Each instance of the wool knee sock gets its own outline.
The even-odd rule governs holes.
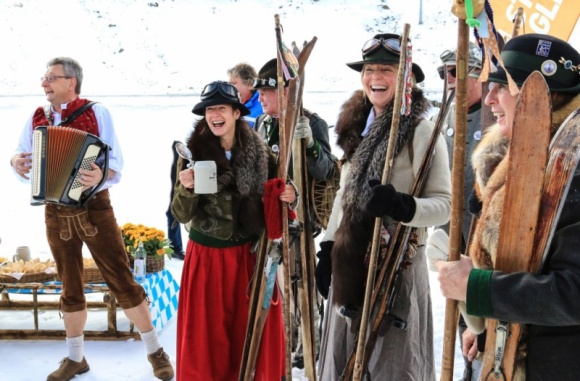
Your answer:
[[[66,344],[68,348],[68,358],[76,362],[81,362],[83,358],[84,339],[84,335],[70,338],[66,337]]]
[[[141,332],[140,335],[143,342],[145,343],[146,347],[147,354],[151,354],[156,352],[159,348],[161,348],[155,328],[147,332]]]

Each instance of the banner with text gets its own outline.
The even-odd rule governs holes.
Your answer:
[[[494,16],[494,23],[498,31],[504,38],[508,38],[512,35],[513,27],[513,21],[519,7],[523,9],[523,19],[524,23],[520,33],[539,33],[548,34],[562,39],[568,41],[572,33],[580,15],[580,11],[579,0],[490,0]]]

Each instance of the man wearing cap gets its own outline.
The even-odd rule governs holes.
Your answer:
[[[472,155],[477,190],[483,205],[470,249],[470,257],[462,256],[458,262],[437,261],[442,294],[446,297],[465,303],[466,313],[477,319],[489,318],[522,324],[523,334],[519,339],[513,380],[539,381],[544,380],[578,380],[580,372],[580,304],[576,302],[580,296],[580,258],[578,254],[580,231],[580,171],[577,167],[562,201],[563,207],[554,222],[555,232],[550,232],[551,240],[541,267],[537,273],[525,272],[505,273],[494,268],[506,187],[508,149],[514,127],[526,129],[526,126],[513,126],[518,98],[509,89],[510,78],[520,88],[533,71],[541,72],[549,88],[552,108],[550,134],[553,138],[568,115],[578,112],[580,105],[580,53],[565,41],[545,34],[525,34],[509,39],[501,53],[505,68],[499,67],[497,71],[489,74],[490,90],[484,101],[497,117],[497,123],[488,129]],[[484,349],[486,345],[473,345],[463,350],[470,359]],[[518,224],[518,215],[509,216],[509,223]],[[508,255],[529,256],[528,252],[516,251]],[[466,319],[472,330],[477,328]],[[570,141],[570,150],[577,151]],[[489,354],[495,357],[500,352]]]
[[[481,138],[481,109],[482,85],[476,78],[467,77],[467,118],[466,143],[464,171],[463,211],[462,222],[462,252],[465,252],[465,245],[468,240],[472,217],[468,207],[468,201],[474,185],[474,174],[472,166],[469,160],[474,149]],[[442,63],[437,69],[441,79],[447,81],[447,88],[449,92],[454,91],[456,83],[456,50],[445,50],[440,56]],[[449,106],[445,116],[442,129],[447,145],[451,168],[454,147],[456,102],[454,102]],[[482,53],[480,48],[470,41],[468,56],[468,73],[479,74],[482,67]],[[480,360],[469,361],[464,355],[465,367],[462,381],[478,380],[481,364]],[[449,224],[439,227],[443,230],[434,230],[431,239],[437,239],[438,235],[443,240],[448,240]],[[461,348],[462,342],[462,335],[467,327],[461,315],[458,327]],[[435,115],[431,120],[436,121],[439,115]]]
[[[304,108],[304,116],[300,117],[296,126],[294,136],[295,140],[305,138],[308,175],[313,178],[322,180],[326,179],[332,167],[333,163],[329,141],[328,126],[326,122],[316,114]],[[279,112],[277,74],[277,60],[274,58],[266,63],[260,70],[253,86],[259,93],[259,100],[265,113],[258,117],[256,121],[257,130],[264,138],[274,153],[278,156],[279,148]],[[288,84],[285,80],[284,87],[284,100],[287,95],[288,89]]]
[[[304,108],[304,115],[299,117],[294,134],[294,139],[303,139],[306,147],[306,165],[309,189],[313,179],[324,180],[328,177],[334,164],[329,141],[328,126],[326,122],[316,114]],[[253,86],[259,93],[259,100],[265,113],[257,118],[255,127],[265,140],[275,155],[279,156],[279,119],[280,107],[278,99],[277,66],[277,58],[268,61],[260,70]],[[303,361],[301,347],[301,334],[298,327],[295,331],[298,341],[293,363],[295,367],[302,367]],[[310,214],[313,224],[316,228],[315,237],[320,231],[320,226],[316,223],[313,205],[310,205]],[[288,91],[288,82],[285,81],[283,98],[286,99]],[[316,324],[319,319],[318,308],[314,308]],[[292,167],[290,162],[288,174],[293,179]],[[318,330],[316,330],[317,335],[315,352],[318,353]],[[290,273],[294,273],[293,268],[295,264],[290,263]],[[299,245],[293,245],[294,250],[299,249]],[[296,301],[297,292],[291,300]]]
[[[471,216],[468,210],[468,200],[474,184],[474,177],[473,170],[469,161],[474,148],[481,139],[481,109],[482,85],[476,78],[467,77],[467,108],[466,157],[464,171],[465,176],[464,181],[463,215],[462,222],[462,229],[463,247],[464,247],[469,235]],[[441,55],[442,66],[438,67],[440,78],[447,81],[449,91],[454,90],[456,82],[456,51],[445,50]],[[456,104],[454,101],[449,107],[445,117],[442,132],[447,143],[450,165],[452,161],[455,135],[455,115]],[[481,49],[471,41],[469,44],[468,72],[478,76],[482,67],[482,56]],[[450,225],[446,224],[442,228],[448,233]],[[437,115],[432,118],[432,121],[436,121]]]

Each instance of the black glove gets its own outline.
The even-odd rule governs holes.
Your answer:
[[[381,185],[380,181],[374,179],[367,182],[371,188],[371,196],[365,205],[365,210],[374,217],[382,217],[386,215],[397,221],[408,222],[412,220],[415,214],[416,208],[414,197],[408,194],[397,192],[393,185],[389,184],[385,185]]]
[[[325,241],[320,243],[321,250],[316,254],[319,259],[315,271],[315,278],[316,286],[320,294],[326,299],[328,299],[328,295],[331,282],[332,269],[332,265],[331,252],[335,241]]]
[[[471,193],[468,199],[468,210],[473,216],[478,217],[482,209],[482,203],[479,199],[474,188]]]

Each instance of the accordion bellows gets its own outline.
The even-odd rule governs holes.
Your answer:
[[[72,206],[83,206],[90,197],[95,194],[106,181],[108,168],[108,155],[109,147],[96,136],[81,130],[68,127],[46,126],[38,126],[33,133],[32,172],[31,184],[32,188],[32,198],[37,205],[46,202]],[[82,191],[82,185],[79,181],[79,169],[91,169],[91,163],[97,163],[103,170],[103,178],[100,183],[91,190]]]

